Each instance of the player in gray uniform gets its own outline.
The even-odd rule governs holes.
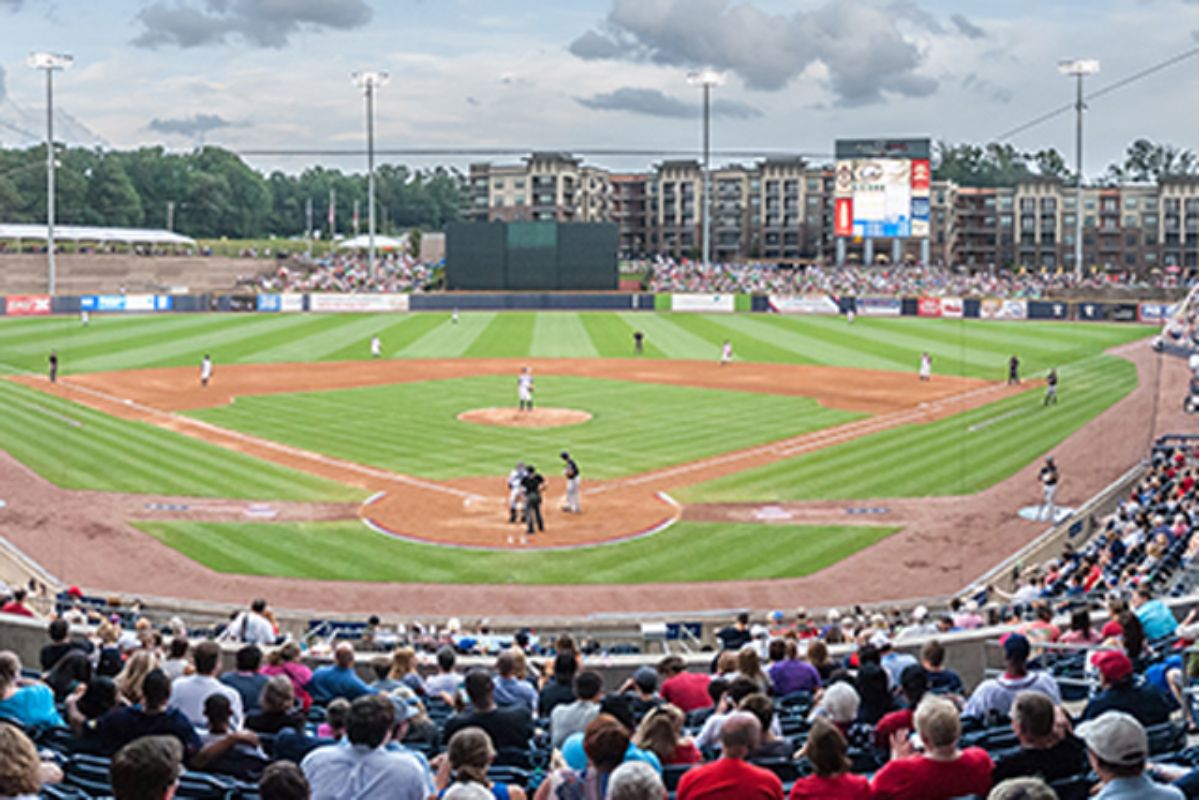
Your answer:
[[[1043,405],[1057,404],[1057,390],[1058,378],[1056,368],[1051,368],[1046,379],[1046,393],[1044,398]]]
[[[514,524],[518,521],[523,495],[523,486],[522,482],[525,476],[525,466],[523,462],[517,462],[516,466],[510,473],[507,479],[509,516],[509,522]]]
[[[1059,473],[1053,457],[1047,457],[1043,466],[1039,473],[1039,479],[1043,489],[1043,503],[1040,509],[1038,518],[1048,520],[1052,522],[1056,521],[1056,508],[1054,504],[1055,495],[1059,478]]]
[[[518,389],[519,411],[532,411],[534,407],[534,392],[533,377],[530,368],[526,366],[522,368],[521,374],[518,379]]]
[[[562,451],[559,456],[564,462],[564,476],[566,483],[566,493],[562,510],[569,513],[581,513],[580,496],[580,471],[576,463],[567,451]]]

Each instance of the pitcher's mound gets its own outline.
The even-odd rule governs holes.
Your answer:
[[[469,410],[458,415],[458,420],[477,424],[529,428],[546,428],[580,424],[591,419],[593,415],[584,411],[560,408],[537,408],[524,412],[514,408],[491,407]]]

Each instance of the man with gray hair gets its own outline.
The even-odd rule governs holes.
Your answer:
[[[651,765],[642,761],[627,761],[615,769],[610,775],[605,800],[664,800],[667,796],[667,791],[659,775]]]
[[[1066,724],[1059,724],[1059,709],[1046,695],[1036,691],[1024,691],[1017,694],[1012,705],[1011,724],[1020,744],[1020,750],[999,759],[992,771],[995,784],[1010,778],[1038,775],[1049,781],[1064,779],[1087,771],[1084,744],[1069,732]]]
[[[737,711],[727,717],[721,727],[722,758],[702,766],[691,769],[682,776],[676,792],[677,800],[779,800],[784,797],[782,783],[779,777],[769,770],[749,764],[745,759],[760,745],[761,727],[758,718],[749,712]]]

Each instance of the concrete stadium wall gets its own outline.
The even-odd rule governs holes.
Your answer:
[[[59,253],[56,257],[56,279],[58,293],[65,295],[94,293],[143,292],[177,287],[182,292],[228,291],[236,286],[239,278],[254,276],[273,267],[273,262],[263,260],[192,256],[140,256],[129,254],[81,254]],[[45,292],[47,284],[47,261],[44,254],[0,254],[0,294],[31,294]]]

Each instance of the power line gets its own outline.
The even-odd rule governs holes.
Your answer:
[[[1178,54],[1085,95],[1084,100],[1091,100],[1102,96],[1155,73],[1186,59],[1196,56],[1200,52],[1200,48],[1195,48]],[[1074,103],[1068,103],[1051,111],[1045,113],[1031,120],[994,137],[993,141],[1003,141],[1053,118],[1061,114],[1074,109]]]
[[[376,148],[375,152],[380,155],[429,157],[440,156],[527,156],[531,153],[544,152],[568,152],[581,155],[647,157],[698,156],[694,149],[643,149],[594,147],[572,148],[568,151],[543,148],[483,147],[464,148],[426,147],[408,148]],[[240,155],[247,156],[303,157],[308,156],[347,157],[361,157],[364,151],[357,149],[301,149],[279,148],[249,148],[233,151]],[[816,159],[832,159],[834,154],[826,152],[801,152],[777,148],[711,150],[714,155],[735,158],[776,157],[798,157]]]

